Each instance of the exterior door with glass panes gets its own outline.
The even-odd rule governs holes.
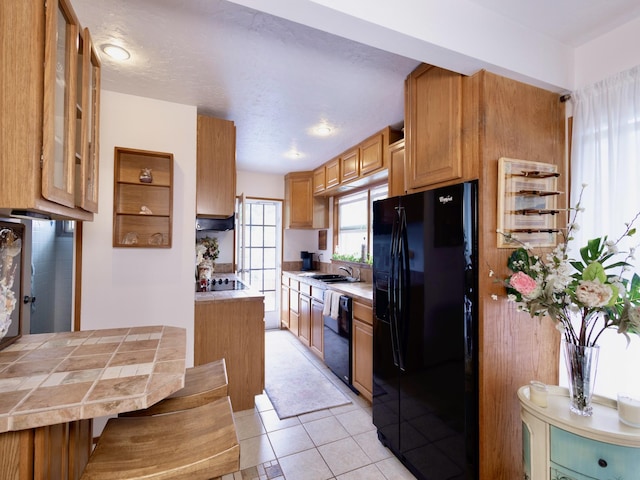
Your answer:
[[[282,202],[277,200],[261,199],[245,197],[242,208],[242,231],[237,233],[243,240],[237,242],[240,249],[238,256],[242,266],[240,274],[243,279],[251,284],[253,288],[263,293],[265,298],[265,328],[270,329],[279,328],[280,322],[280,288],[282,248]]]

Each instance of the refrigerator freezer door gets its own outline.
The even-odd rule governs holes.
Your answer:
[[[477,422],[477,361],[474,356],[476,341],[475,308],[476,276],[475,261],[475,184],[461,184],[445,188],[381,201],[374,204],[374,304],[376,309],[374,319],[374,393],[373,404],[374,420],[380,437],[417,477],[437,480],[455,478],[474,479],[476,468],[477,434],[474,429]],[[404,209],[406,238],[405,256],[408,266],[403,283],[393,279],[401,272],[387,267],[400,264],[398,255],[385,262],[383,245],[390,240],[392,226],[381,219],[393,218],[389,210]],[[387,297],[403,300],[397,316],[398,345],[403,361],[403,369],[392,365],[391,330],[393,309],[380,298],[384,285],[391,291]]]

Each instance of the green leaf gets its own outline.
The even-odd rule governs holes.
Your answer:
[[[606,273],[605,273],[604,269],[600,263],[594,261],[588,265],[586,269],[582,273],[582,279],[585,280],[591,281],[595,280],[599,280],[601,283],[605,283],[607,279]]]
[[[519,248],[515,250],[510,256],[507,263],[508,268],[514,272],[521,271],[522,269],[520,266],[520,264],[524,265],[524,271],[527,272],[529,271],[530,263],[530,259],[527,250],[523,248]]]
[[[581,275],[583,271],[585,267],[585,265],[581,262],[575,261],[571,261],[569,262]]]
[[[600,238],[592,239],[588,241],[586,246],[581,248],[580,251],[581,256],[585,264],[589,264],[595,261],[599,258],[602,253],[607,236]]]

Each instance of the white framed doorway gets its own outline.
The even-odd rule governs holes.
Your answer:
[[[237,234],[236,244],[238,248],[238,272],[243,279],[250,283],[252,287],[263,293],[265,300],[265,329],[277,329],[280,325],[280,292],[282,248],[282,212],[283,204],[282,200],[248,197],[244,197],[240,204],[240,228]]]

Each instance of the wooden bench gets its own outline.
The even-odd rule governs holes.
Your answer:
[[[121,417],[156,415],[194,408],[228,396],[228,382],[225,359],[222,359],[186,369],[185,376],[185,384],[183,388],[148,408],[120,414]]]
[[[240,470],[240,451],[229,396],[200,406],[163,415],[112,418],[107,423],[82,475],[81,480],[133,480],[137,479],[154,480],[172,479],[207,480]]]

